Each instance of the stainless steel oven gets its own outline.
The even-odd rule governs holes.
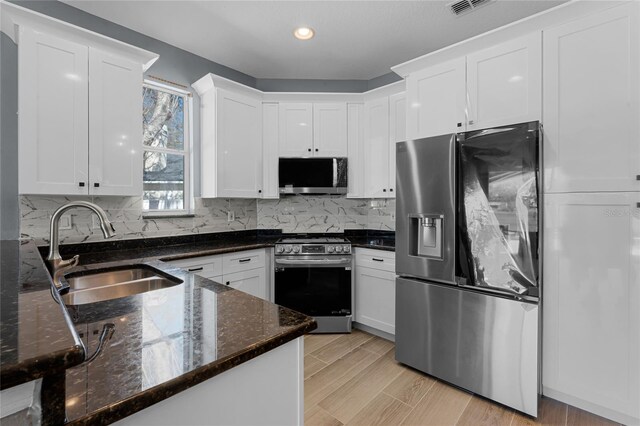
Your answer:
[[[282,239],[276,245],[274,260],[275,280],[274,291],[275,303],[314,317],[319,325],[314,333],[347,333],[351,331],[352,313],[352,260],[350,243],[342,238],[310,238],[299,239]]]

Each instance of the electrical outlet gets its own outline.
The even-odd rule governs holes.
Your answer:
[[[235,220],[235,212],[230,210],[230,211],[227,212],[227,218],[228,222],[231,222]]]
[[[61,217],[59,223],[59,229],[72,229],[72,225],[73,221],[72,222],[72,217],[70,214],[66,214],[62,216]]]

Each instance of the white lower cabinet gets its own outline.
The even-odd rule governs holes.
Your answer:
[[[182,268],[190,272],[266,300],[269,300],[269,266],[266,261],[268,257],[265,249],[256,249],[211,256],[203,256],[166,262],[174,266]]]
[[[623,193],[545,194],[543,310],[543,389],[545,395],[625,424],[638,424],[640,420],[640,350],[640,207],[640,193]]]
[[[357,248],[356,252],[355,289],[355,321],[359,323],[390,334],[395,335],[395,252]]]
[[[267,299],[267,292],[265,267],[223,275],[222,279],[224,284],[233,288],[263,299]]]

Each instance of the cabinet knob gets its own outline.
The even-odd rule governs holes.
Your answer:
[[[85,186],[85,182],[79,182],[79,187],[84,187]]]
[[[96,187],[96,188],[100,186],[100,184],[96,182],[95,184],[94,182],[94,187]]]
[[[460,122],[458,122],[457,125],[457,127],[462,127],[462,123]]]
[[[311,152],[312,151],[311,148],[308,148],[308,152]]]
[[[262,190],[258,190],[258,193],[262,193]]]
[[[316,147],[315,152],[318,152],[320,150],[317,148]]]
[[[230,285],[230,281],[228,281],[225,283],[228,287]]]
[[[393,192],[393,188],[390,188],[390,192]]]
[[[640,181],[640,174],[638,175],[636,175],[636,180],[639,181]]]
[[[383,188],[383,192],[386,192],[387,191],[386,187],[384,190]]]

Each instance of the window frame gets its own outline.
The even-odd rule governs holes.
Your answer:
[[[148,88],[169,93],[173,95],[180,96],[184,99],[184,114],[185,118],[184,129],[184,145],[183,150],[179,150],[167,148],[158,148],[146,146],[143,140],[143,152],[148,151],[180,155],[184,155],[184,184],[183,209],[144,209],[144,177],[143,180],[143,199],[142,218],[180,217],[192,216],[194,209],[193,182],[193,141],[192,137],[193,133],[193,97],[191,92],[174,86],[158,82],[154,80],[143,79],[143,89]],[[143,172],[144,174],[144,164],[142,164]]]

